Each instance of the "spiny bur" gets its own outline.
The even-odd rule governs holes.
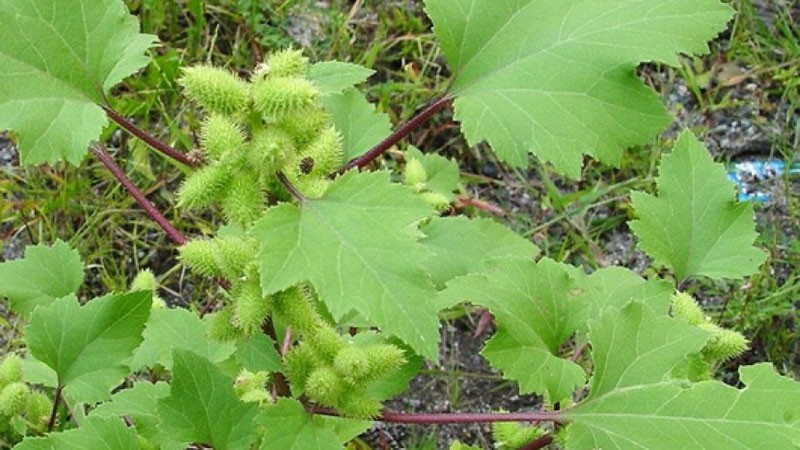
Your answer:
[[[336,410],[341,414],[346,417],[361,419],[370,419],[376,417],[382,409],[382,405],[380,401],[368,395],[365,391],[353,389],[340,396],[339,401],[334,405]]]
[[[234,178],[230,184],[229,189],[223,199],[222,204],[223,212],[229,223],[238,225],[247,228],[255,222],[259,217],[264,209],[265,205],[257,175],[248,171],[241,171]]]
[[[331,125],[331,117],[329,113],[321,108],[310,108],[294,114],[289,114],[275,122],[275,126],[280,128],[291,136],[297,148],[302,148],[308,145],[318,135],[320,131]]]
[[[272,174],[284,166],[292,155],[296,152],[294,141],[289,134],[280,128],[275,126],[270,126],[265,129],[258,132],[253,138],[247,154],[247,161],[251,168],[263,174]]]
[[[22,361],[21,357],[14,353],[8,353],[0,363],[0,389],[12,383],[18,382],[22,381],[23,377]]]
[[[319,94],[318,89],[308,80],[297,77],[268,77],[268,78],[256,80],[252,89],[254,107],[269,120],[275,121],[292,114],[298,113],[314,105]]]
[[[133,292],[138,291],[148,291],[152,293],[152,308],[162,308],[166,306],[166,304],[163,299],[158,296],[156,292],[157,288],[157,282],[155,276],[149,269],[145,269],[138,272],[138,273],[130,285],[129,291]]]
[[[205,65],[184,68],[183,74],[177,82],[184,88],[184,92],[187,97],[204,109],[210,112],[231,116],[243,112],[248,104],[248,84],[227,70]]]
[[[342,143],[342,136],[333,126],[323,129],[311,143],[298,154],[294,162],[295,166],[294,169],[299,171],[305,175],[313,175],[325,177],[342,165],[343,150]],[[309,160],[313,161],[310,170],[304,170],[301,166],[301,162]]]
[[[706,344],[702,351],[703,356],[711,363],[723,362],[739,356],[749,348],[749,341],[740,333],[736,331],[720,327],[712,323],[708,322],[699,326],[701,328],[712,332],[712,337]]]
[[[206,207],[210,205],[222,196],[231,179],[231,175],[227,167],[220,164],[210,164],[200,169],[190,176],[185,179],[178,192],[178,206],[189,209],[196,209]]]
[[[243,131],[239,125],[226,116],[212,113],[203,122],[200,132],[200,140],[202,147],[211,160],[218,161],[229,152],[241,150],[245,142],[245,137]]]
[[[313,332],[320,324],[321,320],[313,305],[313,298],[309,292],[299,286],[295,286],[278,293],[274,295],[273,302],[273,309],[274,313],[291,326],[295,332],[301,335],[305,335]]]
[[[405,183],[412,187],[418,192],[423,190],[427,181],[427,175],[425,167],[419,159],[415,158],[406,160],[406,164],[404,168],[403,175]]]
[[[261,332],[261,326],[270,310],[270,297],[264,297],[257,279],[254,279],[236,283],[231,294],[234,309],[233,322],[245,335],[249,336]]]
[[[266,385],[270,377],[269,372],[261,371],[253,373],[247,370],[242,370],[235,380],[234,387],[236,393],[241,401],[262,404],[270,403],[270,395],[266,388]]]
[[[314,349],[318,358],[328,364],[332,364],[338,354],[345,345],[344,340],[333,328],[326,324],[321,324],[311,331],[306,338],[309,345]]]
[[[350,344],[343,347],[336,355],[334,361],[333,366],[337,373],[345,379],[349,384],[356,384],[365,380],[370,373],[370,368],[367,353],[364,349],[356,345]]]
[[[304,343],[295,347],[284,356],[284,373],[289,380],[293,391],[299,393],[304,391],[306,386],[306,381],[315,367],[320,364],[315,354],[314,350]]]
[[[25,415],[35,430],[42,431],[48,422],[52,407],[52,402],[46,394],[34,390],[29,394],[25,407]]]
[[[515,422],[497,422],[492,424],[493,434],[497,450],[515,450],[529,443],[544,434],[543,430],[534,426],[528,426]]]
[[[305,386],[307,395],[316,402],[326,406],[334,407],[340,399],[346,387],[343,378],[331,368],[326,366],[314,368],[306,380]]]
[[[706,323],[707,319],[702,309],[692,296],[683,292],[678,292],[672,296],[671,312],[673,317],[681,319],[691,325],[698,325]]]
[[[217,259],[217,263],[220,268],[222,275],[230,279],[238,278],[246,274],[248,268],[255,260],[258,247],[252,238],[240,236],[227,236],[211,240],[215,244],[216,250],[215,255]]]
[[[287,77],[302,76],[306,74],[309,62],[307,58],[303,56],[301,50],[286,49],[270,54],[266,61],[267,73],[272,77]]]
[[[209,337],[217,341],[224,342],[234,341],[242,337],[242,332],[238,328],[234,326],[233,314],[234,314],[232,305],[227,305],[214,313],[206,315],[205,320],[209,321],[207,332]]]
[[[4,417],[8,418],[16,415],[22,412],[26,404],[30,391],[30,390],[26,384],[21,382],[14,382],[5,386],[0,393],[0,417]]]
[[[366,347],[365,352],[367,356],[368,368],[368,378],[375,379],[393,373],[404,364],[407,362],[404,351],[400,348],[394,345],[388,344],[375,344]]]
[[[194,271],[207,276],[221,276],[223,272],[218,262],[216,245],[214,241],[209,239],[198,239],[186,243],[178,248],[179,252],[179,259]]]

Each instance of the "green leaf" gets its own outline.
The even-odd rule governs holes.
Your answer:
[[[438,355],[438,323],[434,289],[421,265],[421,261],[431,256],[429,251],[416,242],[412,225],[431,214],[432,210],[407,187],[390,183],[388,172],[359,173],[350,171],[335,181],[321,199],[303,201],[300,207],[286,203],[269,209],[264,218],[255,225],[253,233],[261,242],[260,261],[261,283],[265,295],[285,289],[299,282],[310,281],[334,318],[338,320],[355,309],[362,317],[401,339],[423,356],[433,359]]]
[[[58,239],[51,248],[44,245],[30,246],[26,247],[24,259],[0,263],[0,295],[9,298],[11,310],[26,317],[30,315],[37,306],[46,306],[52,303],[55,299],[75,293],[82,283],[84,275],[84,266],[77,251],[72,249],[65,243]]]
[[[275,405],[268,406],[264,412],[259,416],[259,421],[266,429],[259,450],[305,450],[309,449],[328,450],[342,450],[344,447],[332,430],[326,427],[321,423],[315,422],[311,416],[298,401],[292,399],[280,398]]]
[[[112,396],[111,401],[103,403],[91,411],[89,417],[129,417],[133,422],[138,433],[152,443],[158,443],[162,449],[170,449],[179,450],[185,448],[182,443],[173,439],[170,434],[160,431],[160,419],[157,413],[158,400],[169,395],[170,387],[167,383],[159,382],[155,384],[147,382],[136,382],[132,388],[122,390]]]
[[[155,309],[151,313],[143,334],[144,341],[134,357],[131,366],[137,368],[145,366],[152,367],[156,362],[168,369],[172,368],[172,358],[173,350],[178,349],[189,350],[214,362],[221,362],[234,353],[236,347],[232,344],[213,341],[207,337],[204,324],[196,314],[184,309]],[[153,352],[149,351],[151,347]]]
[[[353,88],[347,88],[342,93],[326,95],[322,99],[323,105],[331,113],[334,124],[343,136],[344,151],[343,158],[346,162],[363,154],[391,133],[392,126],[387,114],[376,111],[374,106],[368,102],[360,92]]]
[[[630,222],[630,227],[639,239],[641,248],[657,261],[673,269],[679,282],[690,276],[702,275],[714,278],[740,278],[757,272],[759,267],[766,259],[765,253],[752,245],[757,236],[754,227],[753,212],[751,203],[736,203],[734,186],[730,182],[722,165],[714,163],[704,146],[688,131],[681,134],[671,154],[663,157],[657,182],[658,197],[636,191],[632,195],[632,201],[640,219]]]
[[[658,314],[650,308],[639,302],[634,302],[619,310],[607,310],[598,321],[590,322],[590,338],[595,369],[591,382],[589,400],[601,396],[611,391],[647,384],[666,382],[672,382],[672,374],[674,369],[684,363],[687,357],[700,352],[710,336],[708,332],[687,324],[683,321],[671,318],[665,312]]]
[[[174,363],[173,378],[170,396],[158,400],[158,410],[164,430],[170,433],[173,438],[188,443],[201,443],[210,445],[217,450],[240,449],[249,449],[256,437],[253,423],[256,413],[256,406],[252,404],[245,404],[238,399],[234,391],[233,380],[225,375],[209,360],[188,350],[175,350],[172,358]]]
[[[422,164],[427,175],[427,180],[424,186],[429,190],[443,195],[450,201],[454,200],[456,196],[454,193],[458,188],[460,177],[459,167],[456,162],[436,154],[424,154],[414,147],[410,147],[405,154],[405,159],[418,159]]]
[[[436,217],[420,228],[426,236],[419,242],[432,250],[436,254],[433,258],[426,260],[424,264],[437,286],[441,286],[446,282],[456,277],[470,273],[487,271],[495,266],[498,260],[509,257],[525,258],[532,260],[540,250],[529,241],[521,237],[506,227],[490,219],[469,219],[465,217]],[[440,305],[445,308],[453,305]]]
[[[568,397],[575,388],[584,384],[585,374],[580,366],[558,355],[560,348],[580,325],[581,312],[586,306],[575,301],[575,280],[581,275],[575,268],[555,262],[546,258],[537,263],[516,258],[509,258],[497,262],[496,268],[490,273],[468,275],[451,281],[442,295],[445,302],[469,301],[489,308],[498,323],[498,331],[487,344],[482,353],[493,366],[503,371],[506,377],[518,381],[522,393],[532,392],[547,393],[550,400],[554,402]]]
[[[94,299],[82,307],[74,296],[59,299],[48,307],[40,307],[35,310],[25,332],[27,343],[32,355],[55,371],[58,377],[58,382],[70,399],[77,402],[93,402],[107,400],[111,389],[119,384],[130,372],[122,362],[130,356],[142,340],[142,330],[150,312],[151,292],[135,292],[130,294],[112,295]]]
[[[235,357],[238,363],[244,368],[252,372],[264,371],[273,372],[282,371],[283,367],[280,356],[276,350],[273,342],[270,338],[263,334],[256,334],[237,345],[237,351]]]
[[[93,417],[84,421],[81,427],[63,432],[51,433],[48,437],[28,438],[13,448],[17,450],[70,450],[74,449],[111,450],[140,450],[137,436],[133,429],[127,427],[120,418],[109,418]]]
[[[143,53],[157,41],[155,36],[139,34],[138,20],[129,14],[124,3],[118,0],[0,0],[0,67],[4,67],[0,79],[0,129],[11,129],[17,132],[22,164],[34,164],[64,160],[77,165],[86,153],[90,142],[97,139],[107,122],[105,113],[99,105],[105,104],[105,94],[124,78],[146,65],[150,59]]]
[[[619,164],[623,148],[648,142],[670,121],[657,96],[637,80],[634,71],[639,62],[655,61],[678,66],[677,53],[699,54],[708,52],[705,42],[715,37],[732,16],[732,9],[716,0],[518,0],[499,2],[495,0],[426,0],[426,9],[434,24],[434,31],[456,75],[451,89],[455,97],[455,114],[470,145],[487,140],[501,159],[517,166],[527,166],[529,152],[554,165],[556,169],[572,178],[579,178],[583,154],[588,154],[608,163]]]
[[[633,301],[638,301],[646,305],[654,311],[666,314],[669,310],[675,287],[670,283],[663,280],[645,280],[631,270],[620,267],[607,267],[599,270],[586,277],[579,283],[579,287],[583,292],[576,301],[590,305],[585,311],[586,315],[582,317],[580,330],[586,333],[585,321],[591,318],[600,317],[608,308],[621,309]]]
[[[327,61],[314,64],[310,66],[308,76],[309,80],[324,94],[336,94],[340,93],[344,90],[367,80],[375,71],[359,65],[336,61]]]
[[[714,450],[745,449],[795,449],[800,439],[800,384],[793,380],[777,375],[769,363],[739,368],[740,380],[747,387],[737,389],[717,381],[705,381],[688,387],[674,382],[663,382],[618,389],[580,405],[564,414],[572,422],[567,431],[567,449],[607,448],[622,449],[672,450],[677,448]]]

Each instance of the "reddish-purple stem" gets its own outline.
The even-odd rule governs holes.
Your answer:
[[[92,151],[123,186],[144,210],[166,233],[173,242],[180,246],[185,244],[186,240],[183,236],[143,194],[131,181],[118,165],[114,161],[112,157],[107,153],[101,145],[97,144],[92,146]]]
[[[282,171],[277,171],[277,178],[288,191],[294,197],[301,203],[305,202],[306,199],[300,191],[290,182],[286,176]]]
[[[554,438],[552,434],[545,434],[536,439],[529,443],[519,448],[519,450],[537,450],[543,448],[553,442]]]
[[[409,120],[402,125],[386,138],[364,154],[352,160],[336,172],[340,174],[356,167],[360,168],[364,167],[409,134],[432,116],[452,103],[453,98],[448,95],[445,95],[435,100]]]
[[[376,421],[411,424],[447,424],[470,423],[519,422],[556,422],[561,423],[566,420],[557,412],[527,412],[505,413],[402,413],[390,411],[385,411],[375,418]],[[310,408],[311,412],[323,415],[338,416],[336,412],[329,408]]]
[[[107,106],[103,105],[103,108],[108,116],[121,127],[147,144],[154,149],[159,151],[177,161],[189,166],[197,165],[185,154],[160,141],[154,137],[138,127],[114,110]]]
[[[288,352],[290,348],[292,340],[292,331],[291,326],[287,326],[281,347],[281,356],[285,356]]]
[[[56,418],[57,414],[57,410],[60,402],[62,398],[62,393],[64,386],[60,384],[55,388],[53,404],[50,417],[48,423],[48,432],[52,431],[55,425]]]

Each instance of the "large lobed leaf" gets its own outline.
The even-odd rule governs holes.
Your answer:
[[[333,431],[322,423],[314,421],[312,416],[306,411],[302,404],[295,400],[282,398],[278,400],[276,404],[268,406],[258,418],[266,430],[259,450],[304,450],[308,449],[331,450],[343,450],[343,445]]]
[[[248,449],[256,438],[254,422],[257,407],[253,404],[247,404],[240,401],[234,391],[234,381],[223,373],[209,360],[188,350],[175,350],[172,358],[174,366],[172,373],[173,377],[169,396],[157,400],[157,409],[161,419],[163,431],[168,432],[173,439],[188,443],[200,443],[207,444],[218,450],[241,450]]]
[[[521,392],[546,392],[551,402],[559,401],[569,396],[575,388],[584,384],[585,378],[584,370],[578,365],[559,356],[559,349],[578,327],[588,303],[576,301],[577,291],[576,279],[580,278],[580,273],[572,267],[545,258],[536,264],[526,259],[508,258],[496,262],[495,269],[485,274],[473,274],[458,278],[448,283],[447,289],[442,292],[440,300],[444,306],[461,301],[467,301],[488,307],[498,322],[498,330],[486,346],[482,353],[493,366],[503,371],[505,377],[518,381]]]
[[[111,389],[119,384],[130,372],[124,362],[141,342],[144,325],[150,313],[151,292],[135,292],[122,295],[111,295],[95,299],[82,306],[73,295],[56,300],[51,306],[37,308],[32,315],[25,333],[29,349],[32,355],[55,371],[60,385],[71,400],[77,402],[93,402],[107,400]]]
[[[265,294],[270,294],[304,281],[310,281],[336,321],[354,310],[371,323],[400,338],[421,355],[433,359],[438,355],[438,322],[435,301],[436,293],[420,262],[432,255],[416,241],[412,225],[431,214],[432,210],[407,187],[390,183],[388,172],[358,173],[352,171],[337,179],[322,198],[304,201],[299,207],[289,204],[282,204],[268,210],[264,218],[254,226],[253,234],[260,239],[261,284]]]
[[[704,146],[687,131],[680,136],[671,154],[663,157],[658,178],[658,197],[639,192],[632,193],[632,202],[640,219],[631,222],[630,227],[639,238],[641,248],[657,261],[673,269],[679,281],[698,274],[716,278],[738,278],[755,273],[766,258],[764,252],[752,246],[757,236],[754,227],[752,204],[735,202],[735,190],[721,165],[714,163]]]
[[[105,94],[124,78],[147,64],[150,59],[143,54],[156,40],[155,36],[140,34],[138,21],[129,14],[122,0],[0,0],[0,112],[0,129],[10,129],[17,132],[22,164],[34,164],[64,160],[77,165],[86,153],[90,142],[98,138],[107,121],[103,110],[98,105],[105,103]]]
[[[567,430],[567,449],[603,448],[669,450],[678,448],[705,449],[775,449],[794,448],[800,440],[800,385],[793,380],[777,375],[769,364],[740,368],[740,380],[747,386],[743,389],[737,389],[717,381],[708,381],[692,384],[670,376],[683,362],[701,349],[708,336],[703,332],[682,322],[655,313],[640,303],[632,303],[621,310],[609,311],[592,325],[593,355],[597,369],[592,381],[590,398],[563,414],[572,423]]]
[[[54,433],[44,437],[27,438],[13,448],[16,450],[76,450],[81,449],[104,450],[137,450],[141,448],[135,432],[130,428],[119,418],[97,417],[89,417],[80,428]]]
[[[434,30],[456,75],[451,89],[455,97],[455,114],[470,145],[487,139],[501,159],[519,166],[527,165],[529,152],[554,165],[556,169],[573,178],[579,177],[583,153],[613,164],[619,163],[623,148],[647,142],[670,122],[657,96],[636,79],[634,71],[639,62],[656,61],[677,66],[677,53],[699,54],[709,51],[704,43],[721,31],[732,15],[732,9],[716,0],[426,0],[426,9],[434,24]]]
[[[52,303],[55,299],[75,293],[82,283],[84,274],[84,266],[77,251],[73,250],[65,242],[57,241],[50,247],[40,245],[27,247],[24,259],[7,262],[0,264],[0,295],[9,299],[11,310],[18,314],[29,316],[37,306],[46,306]]]

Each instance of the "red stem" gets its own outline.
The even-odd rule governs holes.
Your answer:
[[[552,434],[546,434],[541,436],[533,441],[519,448],[519,450],[537,450],[543,448],[553,442],[554,438]]]
[[[364,154],[352,160],[335,173],[341,174],[355,167],[362,168],[368,164],[405,137],[436,113],[440,111],[452,103],[453,98],[448,95],[445,95],[435,100],[409,120],[402,125],[386,138]]]
[[[64,386],[60,384],[55,388],[53,404],[47,427],[48,432],[52,432],[54,428],[59,404],[62,399],[62,391]]]
[[[375,421],[411,424],[449,424],[472,423],[517,422],[566,422],[559,412],[528,412],[506,413],[402,413],[390,411],[385,411],[375,419]],[[338,416],[336,412],[330,409],[313,407],[310,411],[321,415]]]
[[[118,165],[114,161],[112,157],[98,144],[91,147],[92,151],[123,186],[136,201],[144,210],[166,233],[173,242],[180,246],[185,244],[186,240],[182,235],[142,193],[131,181]]]
[[[277,177],[278,179],[291,195],[301,203],[304,203],[306,199],[302,193],[290,182],[286,176],[282,171],[277,171]]]
[[[102,105],[102,107],[110,118],[121,127],[147,144],[154,149],[177,161],[189,166],[196,166],[196,163],[191,160],[187,155],[177,150],[162,142],[138,127],[114,110],[107,106]]]

